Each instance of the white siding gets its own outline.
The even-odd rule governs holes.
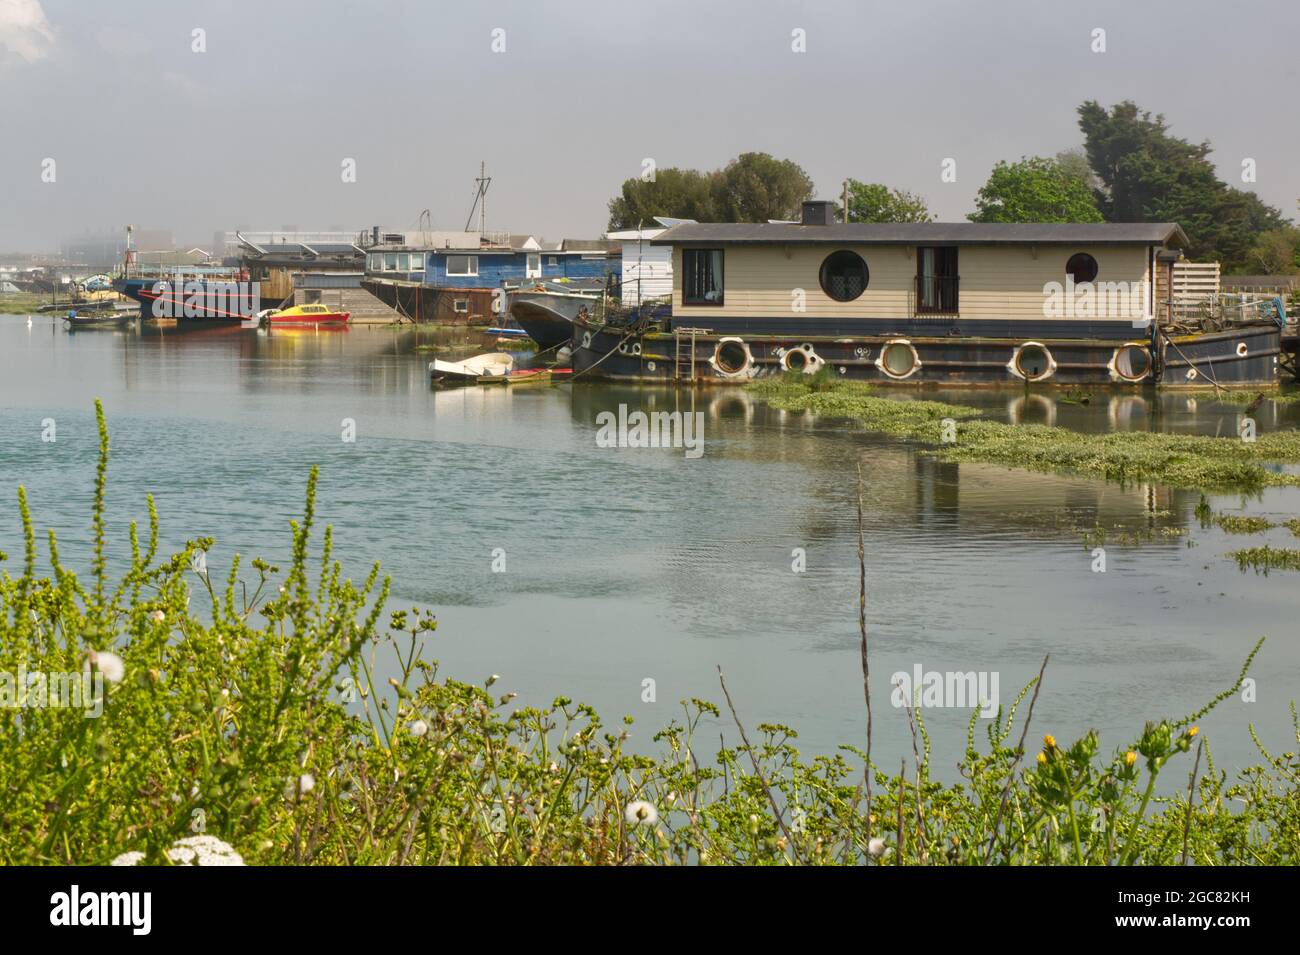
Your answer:
[[[639,305],[644,300],[671,296],[673,291],[672,248],[667,246],[654,246],[648,241],[633,241],[622,241],[622,263],[621,267],[622,301],[623,305]]]
[[[818,281],[821,262],[834,248],[793,244],[785,246],[724,246],[724,306],[682,306],[680,280],[673,282],[673,311],[676,316],[705,318],[710,315],[908,318],[914,313],[916,256],[915,246],[847,246],[862,255],[869,267],[869,288],[856,300],[842,304],[824,294]],[[1087,251],[1099,262],[1098,283],[1148,281],[1148,248],[1139,246],[996,245],[959,247],[959,317],[980,319],[1043,318],[1047,283],[1064,282],[1066,261],[1074,252]],[[1097,317],[1129,317],[1109,302]],[[673,265],[679,267],[681,250],[674,248]]]

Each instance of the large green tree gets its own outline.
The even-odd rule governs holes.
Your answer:
[[[1015,163],[998,162],[976,197],[977,211],[968,215],[970,221],[991,223],[1008,222],[1100,222],[1104,220],[1086,180],[1075,170],[1069,168],[1056,158],[1030,157]]]
[[[623,183],[619,195],[609,202],[609,230],[623,229],[652,224],[655,215],[719,222],[762,222],[772,219],[798,218],[802,201],[814,195],[814,185],[804,170],[793,161],[777,159],[765,153],[751,152],[740,155],[721,170],[708,172],[672,167],[657,170],[653,179],[631,178]]]
[[[1193,143],[1171,134],[1163,116],[1143,111],[1132,101],[1121,102],[1109,110],[1092,100],[1078,107],[1079,125],[1085,137],[1085,150],[1091,166],[1103,184],[1096,191],[1098,203],[1108,222],[1177,221],[1189,236],[1189,258],[1221,261],[1226,272],[1249,267],[1250,254],[1260,234],[1287,225],[1279,210],[1262,202],[1255,194],[1234,188],[1221,181],[1208,157],[1211,151],[1209,142]]]
[[[609,230],[654,227],[654,216],[663,216],[696,219],[702,221],[718,221],[722,216],[722,208],[719,203],[721,188],[720,173],[702,173],[695,170],[671,167],[657,170],[653,179],[631,178],[622,183],[620,195],[609,201]]]
[[[722,193],[721,198],[727,222],[764,222],[770,219],[796,219],[800,217],[802,202],[814,197],[815,189],[812,180],[799,165],[790,160],[780,160],[763,152],[747,152],[730,161],[721,173]]]
[[[933,221],[934,217],[930,212],[924,197],[898,189],[892,189],[880,183],[865,183],[855,179],[848,179],[848,221],[866,223],[916,223]],[[837,205],[837,212],[842,212],[842,207]]]

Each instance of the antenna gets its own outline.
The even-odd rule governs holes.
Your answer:
[[[480,175],[475,181],[477,185],[475,200],[465,227],[466,232],[470,231],[470,226],[473,220],[475,210],[479,210],[479,230],[481,234],[485,232],[486,206],[486,195],[492,179],[486,176],[485,162],[481,162]]]

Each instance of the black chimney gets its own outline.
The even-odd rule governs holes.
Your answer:
[[[801,222],[805,225],[828,225],[834,222],[833,202],[818,200],[810,200],[802,202],[802,213]]]

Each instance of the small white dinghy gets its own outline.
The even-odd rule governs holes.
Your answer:
[[[500,376],[509,374],[514,366],[514,358],[510,353],[499,352],[479,355],[457,362],[434,359],[428,364],[430,375],[433,380],[472,380],[487,376]]]

